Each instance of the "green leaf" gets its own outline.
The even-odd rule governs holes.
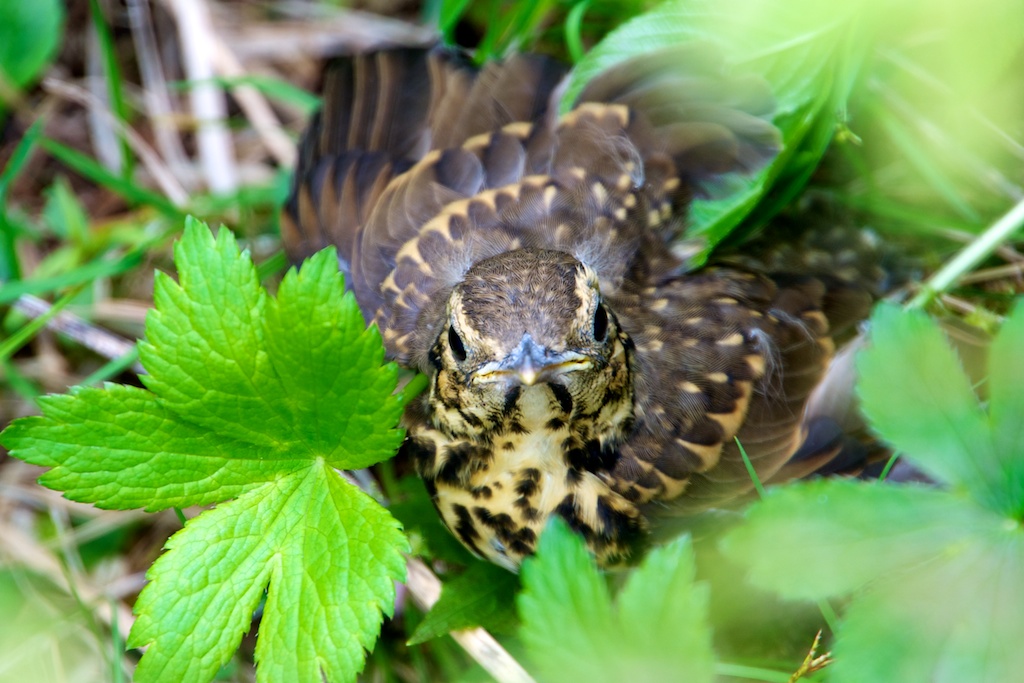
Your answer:
[[[149,646],[135,675],[138,681],[210,680],[230,656],[251,624],[252,614],[265,589],[268,594],[256,650],[259,680],[354,680],[394,598],[394,581],[403,578],[406,541],[394,517],[338,475],[334,468],[362,468],[392,455],[404,435],[396,426],[405,398],[395,394],[397,368],[382,364],[384,352],[377,329],[366,329],[353,296],[346,293],[333,250],[325,250],[285,276],[274,299],[260,288],[252,262],[225,229],[214,239],[205,225],[190,219],[175,252],[180,282],[159,275],[141,355],[148,389],[110,385],[39,399],[44,415],[17,421],[3,433],[3,442],[17,458],[51,468],[40,480],[70,497],[103,507],[156,509],[223,503],[191,521],[170,540],[135,608],[139,617],[129,639],[133,647]]]
[[[932,475],[951,486],[964,488],[993,509],[1006,511],[1014,502],[1007,498],[1007,478],[994,444],[988,421],[955,354],[934,322],[921,311],[905,311],[894,305],[880,305],[872,318],[871,344],[858,357],[859,391],[863,408],[873,427],[885,440]],[[1014,450],[1019,454],[1021,447],[1019,442]]]
[[[1019,645],[1024,626],[1024,538],[1020,422],[1024,390],[1019,368],[1019,350],[1024,342],[1024,316],[1019,305],[995,341],[990,358],[990,410],[984,411],[938,326],[922,313],[882,304],[872,320],[871,347],[861,352],[858,364],[862,402],[872,427],[906,456],[948,485],[945,489],[846,481],[818,481],[782,487],[748,509],[746,523],[726,534],[723,551],[748,567],[753,583],[792,599],[814,599],[853,595],[837,629],[832,680],[844,683],[859,681],[902,682],[1014,681],[1024,669],[1024,654]]]
[[[63,3],[58,0],[41,0],[30,2],[0,2],[0,74],[18,88],[22,88],[34,81],[41,71],[55,56],[60,42],[65,13]]]
[[[466,566],[480,562],[459,541],[442,522],[421,477],[404,477],[396,482],[394,490],[387,490],[392,499],[388,507],[392,515],[401,522],[407,534],[422,541],[425,549],[413,547],[417,554],[424,554],[433,560],[439,560],[453,566]]]
[[[695,682],[713,680],[714,660],[708,616],[708,592],[703,584],[695,583],[696,570],[693,550],[688,537],[683,537],[666,546],[651,551],[639,568],[630,575],[617,598],[620,635],[626,638],[628,667],[626,679],[645,681],[681,680]]]
[[[555,519],[548,526],[539,540],[536,556],[525,561],[522,570],[523,588],[517,597],[517,607],[522,621],[521,636],[543,680],[561,680],[570,671],[573,677],[585,680],[605,680],[611,672],[594,655],[606,649],[613,632],[612,604],[606,585],[586,547],[561,520]]]
[[[5,617],[0,623],[0,652],[5,653],[0,663],[0,679],[7,681],[30,681],[47,682],[70,681],[110,681],[123,680],[125,663],[111,645],[109,633],[97,627],[95,617],[76,596],[70,595],[67,587],[59,588],[45,577],[32,573],[22,566],[7,564],[0,570],[0,613]]]
[[[294,474],[254,487],[242,496],[196,518],[168,542],[168,552],[157,561],[146,576],[151,580],[135,608],[139,617],[129,636],[129,648],[150,645],[136,672],[136,680],[210,680],[250,628],[252,615],[266,587],[267,597],[256,652],[259,680],[320,680],[322,670],[331,679],[354,680],[379,631],[382,608],[389,613],[394,599],[394,580],[404,575],[404,560],[396,550],[404,544],[397,524],[381,507],[321,462]]]
[[[518,582],[517,576],[491,563],[476,561],[465,572],[444,583],[440,598],[426,615],[409,639],[408,645],[419,644],[454,631],[479,626],[495,633],[511,632],[517,621],[514,610],[514,598]]]
[[[1024,365],[1021,361],[1021,354],[1024,349],[1024,301],[1018,301],[1012,313],[1006,320],[990,349],[988,387],[990,419],[996,468],[1006,502],[1006,510],[1014,519],[1024,519]]]
[[[823,479],[770,489],[766,498],[748,510],[746,523],[729,532],[722,543],[724,552],[747,567],[752,583],[789,599],[816,600],[857,591],[874,579],[933,561],[957,550],[977,533],[999,526],[1000,519],[961,499],[954,498],[944,492],[920,486],[895,487],[887,484]]]
[[[687,536],[650,553],[640,568],[634,572],[619,595],[614,607],[606,585],[584,543],[558,519],[551,523],[540,539],[536,557],[525,561],[522,572],[523,588],[516,601],[523,623],[520,634],[543,680],[624,681],[683,680],[694,683],[713,680],[713,657],[707,617],[707,592],[694,582],[695,569],[692,548]]]
[[[59,177],[45,192],[47,201],[43,211],[48,226],[60,238],[80,244],[84,243],[88,237],[88,217],[83,207],[74,194],[67,179],[63,177]]]
[[[833,652],[836,659],[830,680],[839,683],[874,681],[881,683],[963,683],[1002,683],[1019,679],[1024,667],[1024,652],[1019,643],[1024,630],[1024,612],[1019,608],[1024,602],[1024,538],[1019,529],[1002,528],[972,538],[942,560],[889,579],[883,576],[874,589],[853,603],[844,615]]]

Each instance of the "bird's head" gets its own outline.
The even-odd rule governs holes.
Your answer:
[[[506,422],[513,411],[521,422],[558,419],[567,421],[578,416],[598,416],[608,404],[633,401],[629,379],[629,340],[602,298],[596,273],[572,256],[560,251],[519,249],[476,263],[449,295],[446,320],[430,355],[436,368],[432,399],[443,429],[459,436],[484,431]]]

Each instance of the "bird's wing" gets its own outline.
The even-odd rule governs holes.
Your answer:
[[[720,173],[748,168],[767,157],[778,143],[774,127],[763,120],[767,98],[746,79],[726,79],[718,62],[695,48],[675,48],[626,61],[594,79],[579,97],[575,109],[558,119],[553,112],[562,69],[549,59],[520,55],[475,71],[444,50],[384,51],[330,67],[324,108],[307,133],[295,186],[285,212],[282,231],[289,253],[297,258],[325,244],[335,243],[363,311],[380,325],[390,355],[405,364],[425,367],[447,294],[475,262],[506,250],[525,247],[558,249],[573,254],[597,272],[603,288],[612,294],[638,273],[669,272],[678,266],[665,244],[682,223],[686,203]],[[401,97],[376,91],[400,85]],[[373,129],[372,135],[354,129],[357,125]]]
[[[861,287],[826,276],[766,274],[724,266],[709,268],[615,302],[623,327],[636,343],[636,427],[633,435],[623,446],[615,474],[619,491],[638,503],[679,499],[671,507],[677,512],[710,507],[743,494],[755,487],[734,439],[738,438],[762,480],[773,476],[803,443],[804,408],[811,393],[820,382],[833,355],[835,326],[851,315],[866,316],[872,297]]]

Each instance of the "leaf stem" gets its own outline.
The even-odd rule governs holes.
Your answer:
[[[937,272],[931,276],[914,298],[907,304],[910,309],[923,307],[936,296],[945,292],[963,275],[972,269],[990,255],[1024,224],[1024,200],[1021,200]]]

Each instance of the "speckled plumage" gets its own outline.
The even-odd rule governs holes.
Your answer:
[[[477,72],[445,50],[392,50],[335,62],[325,77],[325,104],[305,135],[295,188],[283,217],[283,238],[295,260],[333,242],[365,315],[380,327],[390,357],[431,375],[430,390],[408,410],[406,452],[413,458],[448,526],[471,551],[514,570],[531,550],[550,515],[564,517],[605,563],[623,558],[642,537],[652,509],[695,510],[717,505],[752,488],[733,438],[739,437],[763,480],[779,475],[803,443],[804,407],[832,357],[834,333],[865,314],[871,298],[863,287],[841,278],[740,255],[691,273],[686,262],[685,208],[695,195],[708,192],[722,173],[748,171],[771,157],[777,146],[776,130],[766,121],[772,100],[760,81],[725,76],[718,62],[699,49],[676,48],[626,62],[591,81],[569,113],[557,118],[550,104],[563,69],[547,59],[521,55]]]

